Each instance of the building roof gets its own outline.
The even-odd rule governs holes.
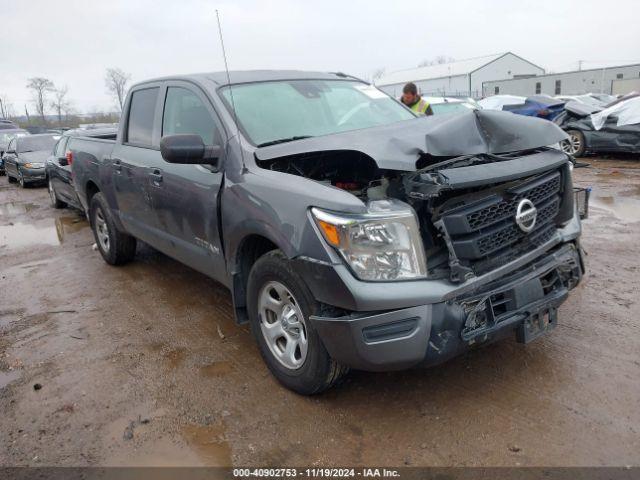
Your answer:
[[[483,84],[498,83],[509,81],[527,80],[540,78],[543,77],[555,77],[564,75],[577,74],[583,74],[591,72],[615,71],[617,69],[627,68],[634,67],[640,67],[640,63],[632,63],[634,64],[629,64],[605,67],[576,70],[542,74],[529,77],[521,78],[511,78],[495,80],[490,80],[483,82]]]
[[[375,82],[377,86],[381,86],[405,83],[412,81],[416,81],[455,76],[466,75],[494,61],[511,52],[505,52],[491,55],[471,58],[443,64],[439,64],[391,72],[385,75]]]

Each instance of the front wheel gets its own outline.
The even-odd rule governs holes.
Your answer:
[[[129,235],[118,230],[112,217],[105,198],[101,193],[96,193],[92,198],[90,204],[90,220],[97,246],[104,260],[111,265],[120,265],[128,262],[132,260],[135,254],[136,246],[136,239]]]
[[[566,132],[569,136],[569,139],[562,141],[560,145],[563,151],[575,157],[579,157],[583,156],[586,150],[584,135],[583,133],[577,130],[570,130]]]
[[[254,264],[249,276],[247,291],[248,308],[252,332],[258,343],[261,354],[273,375],[286,387],[300,394],[309,395],[322,392],[337,383],[349,370],[331,359],[309,319],[318,309],[318,305],[302,279],[293,269],[290,263],[280,250],[275,250],[264,255]]]

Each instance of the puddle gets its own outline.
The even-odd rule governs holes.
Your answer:
[[[64,243],[68,235],[75,233],[89,225],[85,220],[79,217],[60,217],[55,219],[49,219],[32,223],[15,223],[11,225],[0,225],[0,246],[7,246],[10,248],[21,248],[36,245],[52,245],[56,246]]]
[[[45,223],[41,222],[35,223],[16,223],[12,225],[4,225],[0,226],[0,246],[7,246],[10,248],[19,248],[37,245],[59,245],[60,241],[55,224],[49,218]]]
[[[606,210],[614,215],[621,220],[629,222],[640,222],[640,199],[621,194],[616,196],[610,195],[595,195],[591,197],[590,202],[593,206]]]
[[[224,361],[214,362],[208,365],[201,367],[200,370],[203,375],[207,377],[218,377],[223,376],[233,371],[232,365],[228,362]]]
[[[0,390],[4,388],[16,380],[20,378],[20,372],[16,370],[8,371],[4,372],[0,371]]]
[[[88,222],[80,217],[60,217],[55,219],[55,226],[58,237],[60,243],[64,243],[66,236],[77,232],[88,226]]]
[[[38,208],[38,205],[32,203],[16,202],[7,202],[7,203],[0,205],[0,216],[11,216],[23,214],[27,213]]]
[[[183,436],[189,445],[198,455],[205,464],[211,466],[231,466],[231,449],[224,437],[224,427],[221,425],[200,426],[196,425],[189,425],[183,428]]]

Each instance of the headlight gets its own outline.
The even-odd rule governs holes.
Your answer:
[[[397,200],[380,200],[368,202],[368,213],[361,215],[343,214],[312,208],[311,212],[326,241],[338,251],[360,280],[374,281],[407,280],[425,278],[427,273],[424,250],[415,213],[411,207]]]
[[[42,163],[25,163],[25,165],[23,165],[27,168],[32,169],[44,168],[44,164]]]

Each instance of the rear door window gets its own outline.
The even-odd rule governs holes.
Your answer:
[[[127,141],[129,143],[141,146],[152,146],[153,128],[155,115],[155,111],[159,87],[138,90],[132,93],[129,112],[127,135]]]

